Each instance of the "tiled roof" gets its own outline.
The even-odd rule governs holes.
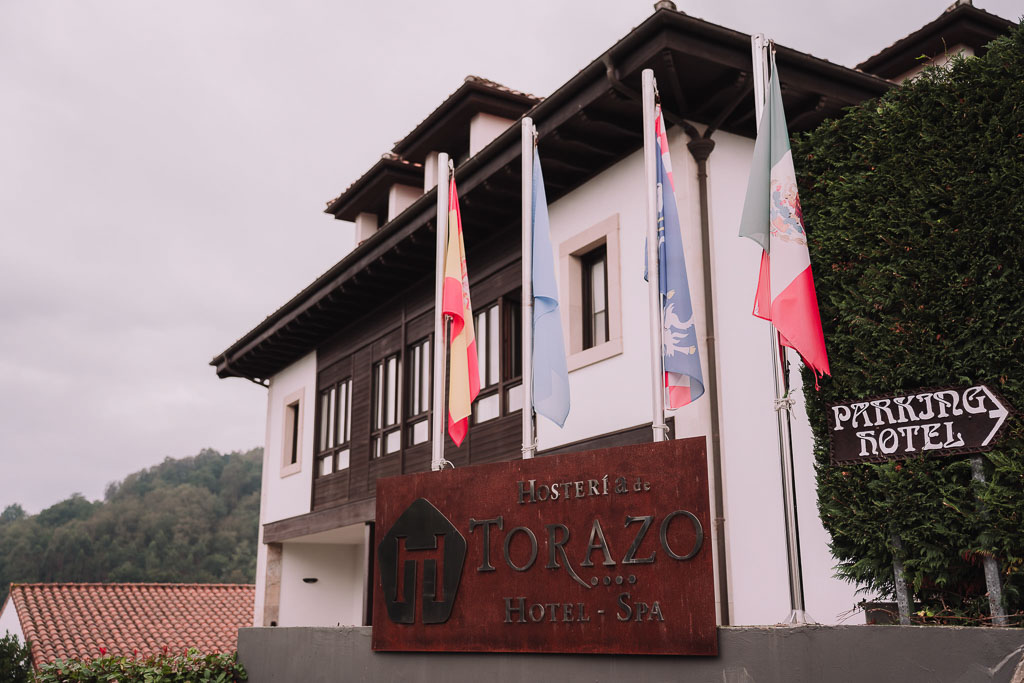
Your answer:
[[[892,78],[921,63],[919,59],[923,52],[931,58],[952,48],[961,41],[978,50],[994,38],[1012,28],[1016,23],[974,6],[972,0],[956,0],[936,19],[892,44],[857,65],[857,69],[887,78]]]
[[[489,79],[471,74],[465,77],[464,82],[470,82],[480,84],[490,88],[526,98],[530,98],[539,101],[543,98],[531,94],[516,90],[504,85]]]
[[[381,154],[380,160],[359,178],[352,183],[338,196],[326,202],[329,212],[331,206],[337,203],[347,194],[355,188],[367,183],[371,177],[380,172],[386,163],[392,162],[415,169],[422,169],[422,163],[414,162],[405,159],[392,151]]]
[[[101,655],[101,646],[109,654],[144,657],[165,652],[178,653],[193,647],[205,653],[234,651],[237,646],[237,629],[252,625],[255,589],[253,585],[207,584],[162,584],[140,583],[100,584],[51,583],[47,584],[12,584],[11,593],[25,637],[30,643],[35,667],[59,659],[91,659]]]
[[[506,99],[519,99],[523,103],[522,110],[524,111],[544,99],[537,96],[514,89],[489,79],[474,75],[467,75],[460,86],[453,92],[432,112],[408,134],[394,145],[392,152],[406,153],[405,147],[410,140],[414,139],[426,129],[429,123],[437,119],[445,112],[453,108],[474,89],[484,89],[499,93]]]

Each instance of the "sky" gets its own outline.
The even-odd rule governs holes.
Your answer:
[[[521,0],[515,3],[468,0],[357,2],[353,0],[179,0],[161,3],[132,0],[1,0],[0,5],[0,509],[17,502],[32,514],[77,492],[98,499],[107,485],[139,469],[211,448],[224,452],[261,446],[265,437],[266,390],[243,379],[219,380],[208,362],[344,256],[352,248],[353,227],[322,212],[327,201],[341,193],[472,73],[536,95],[548,95],[654,11],[650,0]],[[788,0],[767,3],[677,0],[680,11],[743,32],[762,32],[784,45],[851,67],[940,15],[948,0],[862,0],[858,3]],[[1024,14],[1024,0],[976,0],[976,6],[1014,20]]]

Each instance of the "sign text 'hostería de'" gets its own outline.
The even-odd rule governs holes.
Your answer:
[[[975,386],[922,390],[913,393],[856,400],[830,405],[828,415],[833,465],[854,462],[876,462],[906,458],[920,455],[933,456],[981,452],[993,446],[1011,409],[1006,401],[984,384]]]
[[[615,653],[716,655],[717,637],[709,528],[708,488],[704,439],[689,439],[485,465],[380,480],[377,487],[377,548],[372,643],[375,650]]]

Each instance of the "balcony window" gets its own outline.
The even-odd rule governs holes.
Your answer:
[[[377,458],[398,452],[401,447],[400,411],[399,372],[400,368],[398,355],[395,354],[374,363],[372,367],[371,422],[371,449],[372,457]]]
[[[431,340],[427,338],[419,341],[410,346],[407,351],[408,383],[407,393],[408,399],[408,413],[406,418],[407,442],[410,447],[430,441],[430,422],[432,374]]]
[[[325,476],[348,468],[350,457],[351,423],[351,401],[352,385],[351,378],[346,378],[331,386],[321,390],[319,395],[318,418],[319,428],[317,448],[318,476]]]

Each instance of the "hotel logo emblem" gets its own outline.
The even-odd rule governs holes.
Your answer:
[[[464,537],[440,511],[425,499],[419,498],[412,503],[382,538],[377,550],[384,600],[389,618],[393,623],[412,624],[416,621],[416,587],[421,586],[422,597],[420,615],[423,624],[438,624],[446,622],[451,614],[461,577],[467,550],[467,543]]]

